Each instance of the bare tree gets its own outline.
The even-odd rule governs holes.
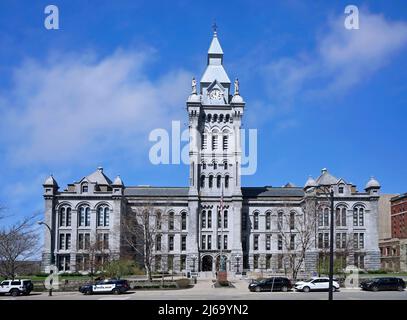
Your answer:
[[[122,239],[129,248],[139,256],[142,257],[147,278],[152,282],[152,272],[157,243],[159,240],[162,251],[165,244],[161,243],[161,237],[164,232],[163,226],[166,221],[175,225],[174,217],[169,217],[166,208],[153,206],[150,202],[135,209],[130,209],[125,215],[122,221],[122,231],[123,237]]]
[[[14,279],[17,274],[20,270],[23,261],[33,257],[38,252],[39,244],[39,240],[38,231],[35,227],[38,214],[36,214],[23,218],[22,220],[8,227],[2,227],[0,230],[0,275],[5,277]]]
[[[283,266],[286,274],[288,269],[291,271],[291,277],[295,280],[305,261],[306,254],[315,244],[315,233],[317,221],[316,210],[317,203],[313,197],[305,197],[302,204],[302,211],[298,212],[285,207],[279,210],[283,215],[277,219],[281,219],[278,223],[279,236],[282,242],[284,259]],[[286,264],[288,261],[288,268]]]

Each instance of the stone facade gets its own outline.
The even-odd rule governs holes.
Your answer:
[[[70,185],[62,192],[52,175],[44,182],[45,220],[52,232],[45,230],[45,242],[43,256],[43,266],[46,270],[51,262],[56,264],[60,271],[70,272],[79,271],[85,272],[109,259],[114,259],[127,254],[128,250],[123,244],[122,219],[127,212],[135,212],[148,205],[153,211],[170,217],[171,222],[166,220],[157,232],[160,237],[160,245],[155,246],[153,266],[156,271],[218,271],[220,256],[226,257],[226,268],[229,272],[254,271],[283,272],[287,267],[287,257],[295,254],[294,261],[300,260],[302,232],[299,227],[306,217],[313,216],[312,229],[308,230],[309,240],[300,270],[310,273],[316,271],[322,255],[326,253],[330,219],[325,195],[311,191],[318,185],[328,185],[334,190],[336,254],[345,256],[347,264],[355,264],[364,269],[378,269],[380,265],[377,222],[380,184],[372,178],[368,183],[364,192],[358,192],[353,184],[333,176],[324,168],[317,180],[309,179],[305,188],[313,194],[305,193],[304,188],[288,184],[282,187],[241,187],[241,129],[245,103],[240,94],[238,79],[234,83],[233,94],[230,80],[223,66],[223,52],[215,31],[208,53],[207,65],[198,90],[196,80],[192,81],[192,92],[187,100],[190,134],[190,178],[188,187],[169,187],[125,186],[119,176],[112,182],[104,173],[102,168]],[[305,204],[312,198],[315,204],[314,210],[307,210]]]

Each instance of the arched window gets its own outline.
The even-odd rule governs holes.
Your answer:
[[[202,137],[202,149],[206,149],[207,147],[207,134],[203,134]]]
[[[207,228],[211,228],[212,226],[212,211],[210,210],[208,210],[207,223]]]
[[[259,226],[259,213],[257,212],[255,212],[253,216],[253,228],[254,230],[258,230]]]
[[[223,122],[224,116],[225,115],[221,114],[219,116],[219,121],[222,122]]]
[[[221,213],[222,212],[218,211],[218,216],[217,214],[218,218],[217,223],[217,228],[220,229],[221,229],[222,226],[222,222]]]
[[[110,212],[109,207],[104,205],[105,206],[99,206],[98,210],[97,211],[97,226],[100,227],[104,227],[109,226],[109,224]]]
[[[66,224],[66,209],[65,207],[61,207],[59,211],[59,226],[65,226]]]
[[[201,188],[204,188],[205,186],[205,176],[203,175],[201,175],[200,184]]]
[[[229,186],[229,177],[227,174],[225,177],[225,188],[227,189]]]
[[[228,148],[228,137],[229,136],[225,135],[223,137],[223,149],[225,152]]]
[[[336,226],[346,226],[346,207],[342,206],[338,206],[336,209],[335,216]]]
[[[218,137],[216,133],[213,135],[212,136],[212,150],[217,150],[218,146]]]
[[[203,210],[201,216],[201,228],[206,228],[206,212],[207,211]]]
[[[213,118],[213,122],[216,122],[218,118],[218,115],[216,114],[214,114]]]
[[[268,212],[266,214],[266,230],[270,230],[271,228],[271,214],[272,213]]]
[[[174,230],[174,212],[170,212],[169,215],[168,229],[170,230]]]
[[[187,228],[187,216],[186,212],[182,212],[181,217],[181,228],[182,230],[186,230]]]
[[[228,164],[226,160],[224,163],[224,170],[227,170],[228,168]]]
[[[72,218],[71,209],[72,208],[68,207],[66,209],[66,226],[71,226],[71,222]]]
[[[162,216],[160,211],[159,211],[157,212],[156,213],[156,229],[160,230],[162,226]]]
[[[217,177],[217,188],[221,188],[221,177],[219,174]]]
[[[81,227],[85,226],[86,227],[90,226],[90,208],[87,206],[81,206],[79,209],[78,225]]]
[[[354,208],[353,215],[353,225],[356,226],[364,226],[364,208],[361,206],[357,206]]]
[[[283,226],[283,212],[278,212],[278,218],[277,225],[279,230],[282,230]]]
[[[228,211],[226,210],[225,209],[223,218],[224,226],[225,229],[228,228]]]
[[[329,210],[328,208],[324,208],[323,221],[323,225],[325,226],[329,226]]]
[[[211,188],[213,187],[213,177],[211,174],[209,177],[209,184],[208,182],[209,188]]]
[[[290,212],[290,230],[294,230],[295,226],[295,212]]]
[[[202,169],[205,170],[206,168],[206,164],[204,161],[202,164]]]
[[[217,170],[217,164],[215,161],[213,164],[213,169],[216,170]]]

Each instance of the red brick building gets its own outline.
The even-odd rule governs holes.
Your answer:
[[[407,193],[391,198],[391,228],[392,238],[405,239],[407,238]]]

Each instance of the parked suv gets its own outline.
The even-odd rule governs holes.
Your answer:
[[[111,279],[109,280],[104,280],[97,282],[93,284],[88,284],[80,287],[79,290],[82,293],[86,295],[101,293],[106,293],[121,294],[129,290],[131,288],[126,280],[119,280]]]
[[[256,291],[254,292],[269,291],[281,291],[285,292],[291,289],[292,287],[291,281],[287,278],[283,277],[272,277],[270,278],[265,279],[258,281],[256,281],[250,284],[248,288],[251,292]]]
[[[0,283],[0,294],[9,294],[14,297],[18,296],[19,295],[29,295],[30,293],[33,289],[33,285],[31,281],[32,280],[23,279],[21,280],[5,280]]]
[[[406,284],[403,279],[394,277],[382,277],[378,278],[374,278],[366,281],[363,281],[360,285],[360,287],[364,290],[378,291],[393,290],[403,291],[406,287]]]
[[[295,289],[298,291],[308,292],[313,291],[325,291],[329,290],[329,278],[325,277],[314,277],[310,279],[305,281],[300,281],[296,283],[295,284]],[[339,290],[340,286],[338,282],[334,279],[333,284],[333,290],[335,291]]]

